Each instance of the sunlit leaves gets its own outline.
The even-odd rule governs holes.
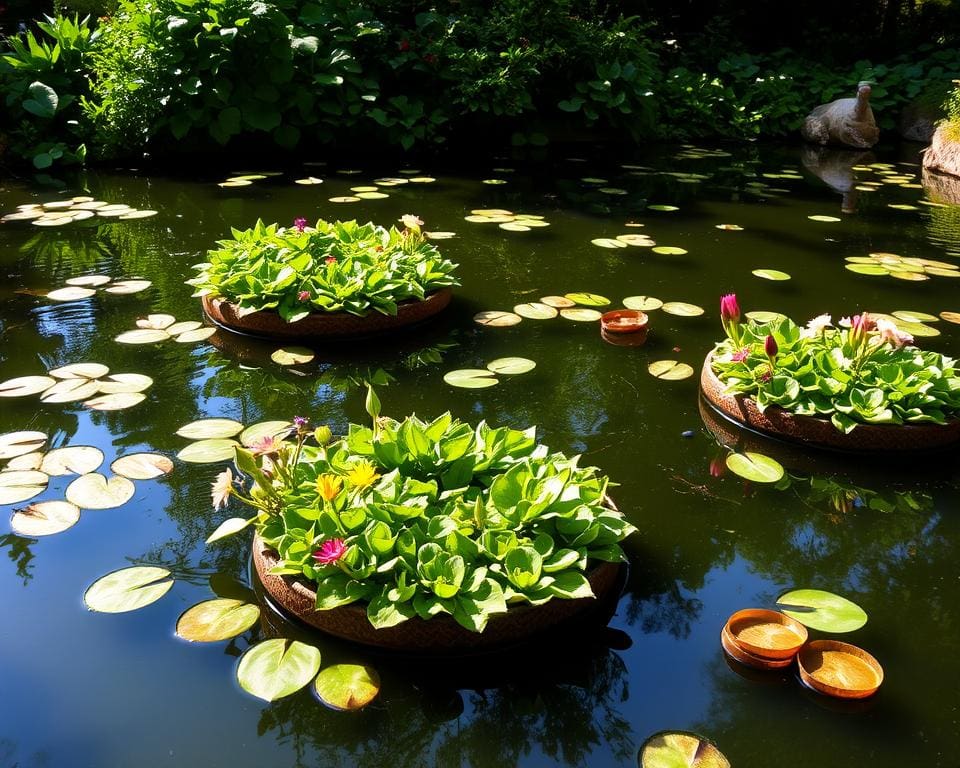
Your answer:
[[[165,595],[173,585],[170,572],[164,568],[149,566],[136,566],[115,571],[95,581],[84,594],[84,602],[91,611],[107,613],[120,613],[136,610],[155,602]]]
[[[176,627],[176,634],[183,639],[192,642],[215,642],[229,639],[241,634],[254,626],[259,618],[260,610],[258,606],[240,600],[228,599],[212,599],[197,604],[183,613],[178,620]]]
[[[82,509],[90,509],[94,510],[116,508],[126,503],[133,497],[135,490],[134,484],[127,478],[120,476],[115,476],[108,478],[99,473],[88,473],[77,478],[66,488],[65,495],[67,500]]]
[[[278,638],[260,642],[247,650],[240,659],[237,670],[237,678],[241,688],[256,697],[268,702],[291,695],[309,684],[319,670],[321,658],[320,651],[313,647],[300,642]]]
[[[693,373],[693,369],[690,365],[674,360],[659,360],[648,365],[648,373],[656,378],[669,381],[674,381],[689,378]]]
[[[726,457],[726,466],[737,475],[749,481],[760,483],[774,483],[780,480],[784,474],[784,469],[780,463],[768,456],[752,452],[732,453]]]
[[[78,521],[80,516],[80,511],[77,506],[65,501],[45,501],[31,504],[24,508],[17,510],[11,517],[11,528],[17,533],[23,536],[36,537],[56,534],[68,529]]]
[[[223,418],[211,418],[191,422],[179,428],[175,433],[180,436],[192,440],[200,440],[233,437],[243,431],[245,425],[235,420]]]
[[[810,628],[831,633],[844,633],[854,631],[865,625],[868,619],[866,612],[855,603],[839,595],[817,589],[801,589],[787,592],[777,600],[777,604],[783,612]]]
[[[314,684],[317,695],[324,704],[338,710],[350,711],[360,709],[366,706],[378,695],[381,683],[379,675],[376,670],[368,666],[352,664],[336,664],[324,669],[317,675]]]

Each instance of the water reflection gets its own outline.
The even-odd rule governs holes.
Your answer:
[[[841,208],[842,213],[852,213],[856,211],[859,193],[856,188],[857,182],[853,166],[873,163],[876,159],[873,153],[816,146],[805,144],[802,150],[802,160],[804,167],[842,197]]]

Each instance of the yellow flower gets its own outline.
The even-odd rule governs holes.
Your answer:
[[[342,488],[342,479],[334,474],[326,473],[319,476],[316,481],[316,489],[319,495],[324,499],[328,501],[332,500],[338,495]]]
[[[370,485],[376,481],[380,476],[372,463],[365,459],[357,462],[347,471],[347,479],[352,488],[362,488]]]

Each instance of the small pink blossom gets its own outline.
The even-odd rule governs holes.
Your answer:
[[[333,538],[323,542],[320,549],[313,553],[314,558],[320,565],[328,565],[336,562],[342,557],[346,550],[346,546],[344,540],[340,538]]]
[[[711,460],[709,467],[709,472],[712,477],[718,478],[724,475],[727,469],[724,457],[718,457]]]
[[[328,256],[325,260],[325,264],[329,265],[337,263],[337,259],[336,258],[332,256]]]
[[[740,321],[740,309],[738,305],[737,299],[735,294],[726,294],[721,297],[720,308],[722,321],[737,323]]]
[[[276,436],[264,436],[254,441],[250,447],[251,452],[255,455],[276,455],[283,446],[283,441],[279,440]]]
[[[748,357],[750,352],[749,347],[745,347],[731,354],[731,362],[742,362]]]
[[[876,325],[880,336],[881,342],[889,343],[898,349],[913,342],[913,335],[899,330],[896,324],[884,318],[877,318]]]
[[[310,291],[303,290],[298,293],[298,300],[302,302],[310,300],[311,296]]]
[[[304,217],[299,217],[294,220],[294,227],[297,229],[298,233],[302,233],[305,229],[307,225],[307,221]]]

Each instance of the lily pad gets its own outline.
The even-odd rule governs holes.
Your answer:
[[[96,612],[113,613],[127,612],[139,609],[157,601],[167,593],[174,582],[168,569],[152,566],[135,566],[118,570],[108,574],[95,581],[85,592],[84,601],[89,609]]]
[[[881,276],[889,274],[887,269],[877,264],[870,264],[850,263],[845,265],[845,269],[854,273],[873,276]]]
[[[771,311],[755,310],[746,313],[745,316],[749,319],[757,323],[763,324],[773,322],[777,322],[783,319],[784,315],[781,313]]]
[[[136,210],[133,210],[129,212],[121,214],[118,218],[121,220],[134,220],[148,218],[155,216],[159,213],[155,210],[145,209],[140,209]]]
[[[474,322],[481,325],[489,327],[508,327],[518,324],[523,320],[520,316],[512,312],[496,311],[484,311],[474,315]]]
[[[767,280],[776,281],[787,281],[791,279],[791,277],[788,273],[773,269],[762,268],[751,271],[753,275]]]
[[[271,355],[271,359],[279,365],[286,366],[309,363],[315,358],[315,354],[313,350],[303,347],[292,346],[275,350]]]
[[[144,480],[153,479],[171,473],[174,467],[172,460],[166,456],[157,453],[141,452],[118,457],[109,467],[114,474],[133,480]]]
[[[555,308],[560,309],[574,307],[577,303],[564,296],[546,296],[541,298],[542,303]]]
[[[526,373],[534,369],[537,366],[535,361],[520,357],[506,357],[497,359],[488,363],[487,369],[496,374],[502,374],[513,375]]]
[[[0,460],[9,459],[38,451],[47,442],[47,434],[37,431],[17,431],[0,434]]]
[[[523,304],[519,304],[514,307],[514,312],[524,318],[540,320],[551,319],[557,317],[558,313],[557,309],[545,303],[537,302],[531,302]]]
[[[656,378],[664,380],[682,380],[690,377],[694,373],[693,369],[690,365],[673,360],[661,360],[651,363],[648,367],[648,373]]]
[[[259,618],[260,610],[258,606],[244,601],[232,599],[211,599],[200,603],[185,611],[177,621],[176,634],[189,642],[215,642],[229,639],[243,633],[255,624]]]
[[[135,294],[147,289],[152,285],[151,281],[139,279],[128,279],[116,281],[102,290],[108,293],[122,295]]]
[[[446,373],[443,378],[446,383],[454,387],[470,389],[480,389],[494,386],[500,382],[489,369],[458,369]]]
[[[735,224],[717,224],[714,228],[725,231],[743,231],[744,228],[742,226]]]
[[[80,300],[89,298],[95,295],[96,291],[90,288],[74,286],[69,286],[51,291],[46,294],[46,298],[54,301],[65,302]]]
[[[591,307],[605,306],[610,304],[610,300],[606,297],[598,294],[579,292],[565,294],[565,297],[579,305]]]
[[[784,469],[780,463],[769,457],[758,453],[746,452],[744,453],[731,453],[726,458],[726,466],[737,475],[749,481],[760,483],[776,483],[784,476]]]
[[[135,330],[127,331],[115,337],[115,342],[134,345],[160,343],[170,338],[166,331],[159,329],[137,329]]]
[[[430,240],[442,240],[451,239],[457,236],[455,231],[430,231],[428,232],[424,232],[425,237]]]
[[[43,460],[44,454],[38,451],[18,455],[9,460],[4,468],[4,471],[11,470],[39,470]]]
[[[45,376],[26,376],[19,377],[0,383],[0,397],[21,397],[33,395],[43,392],[56,384],[55,379]]]
[[[47,486],[49,479],[45,473],[34,470],[13,470],[0,472],[0,505],[13,504],[30,499],[42,492]]]
[[[141,392],[149,388],[153,383],[153,378],[142,374],[124,373],[110,375],[107,379],[98,382],[100,392],[106,394],[133,393]]]
[[[337,196],[329,198],[329,202],[340,204],[346,203],[350,203],[359,202],[362,198],[356,196]]]
[[[683,255],[688,253],[688,251],[682,248],[674,246],[656,246],[651,251],[660,255]]]
[[[806,218],[812,221],[824,223],[830,223],[839,222],[842,220],[839,218],[834,216],[824,215],[811,215]]]
[[[662,307],[663,312],[676,316],[691,317],[699,316],[704,314],[704,309],[697,305],[689,303],[672,301],[664,303]]]
[[[647,208],[649,210],[661,212],[674,212],[679,210],[679,207],[671,205],[659,204],[652,205],[648,205]]]
[[[365,200],[384,199],[390,196],[386,193],[378,191],[366,191],[364,192],[357,192],[355,197]]]
[[[854,631],[865,625],[868,619],[866,612],[856,604],[845,598],[830,592],[812,589],[800,589],[785,593],[776,601],[781,611],[810,628],[831,633],[844,633]]]
[[[591,243],[596,246],[609,249],[616,249],[629,247],[627,243],[614,238],[596,238],[591,240]]]
[[[136,326],[139,328],[161,330],[165,330],[176,323],[176,318],[172,315],[160,313],[156,314],[148,314],[145,318],[141,318],[136,321]]]
[[[655,297],[645,296],[631,296],[624,299],[623,304],[626,308],[645,312],[660,309],[663,305],[663,301]]]
[[[238,533],[254,523],[256,518],[250,518],[234,517],[223,521],[205,541],[206,544],[210,544]]]
[[[381,684],[380,678],[376,670],[368,666],[351,664],[336,664],[323,669],[317,676],[314,683],[315,691],[322,702],[331,708],[343,711],[359,710],[367,705],[378,695]]]
[[[939,316],[942,319],[948,322],[956,324],[960,324],[960,312],[948,311],[942,311]]]
[[[82,475],[92,472],[100,467],[104,459],[104,454],[100,449],[93,446],[68,446],[52,450],[45,455],[39,470],[50,476],[61,476],[73,474]]]
[[[499,223],[499,228],[507,231],[524,232],[530,231],[531,227],[516,221]]]
[[[914,323],[937,322],[941,319],[938,316],[919,311],[900,310],[896,310],[891,313],[894,318],[908,322]]]
[[[133,496],[135,492],[135,484],[123,476],[114,476],[108,479],[99,472],[82,475],[69,484],[65,492],[66,499],[82,509],[110,509],[119,507],[128,502]]]
[[[46,501],[31,504],[24,508],[16,511],[12,516],[10,521],[12,529],[19,535],[33,537],[52,535],[66,530],[71,527],[80,519],[80,509],[75,505],[65,501]]]
[[[662,732],[650,737],[641,748],[639,759],[640,768],[730,768],[730,763],[717,747],[710,742],[692,733],[678,732]]]
[[[110,283],[112,278],[105,275],[88,275],[68,279],[65,281],[67,285],[73,286],[90,287],[96,287]]]
[[[244,427],[242,423],[231,419],[219,418],[203,419],[186,424],[176,431],[176,435],[192,440],[202,440],[233,437],[243,431]]]
[[[74,402],[87,399],[99,393],[99,382],[85,379],[66,379],[58,382],[44,392],[41,396],[41,401],[45,403],[61,403]]]
[[[296,184],[301,185],[313,185],[322,184],[323,180],[319,178],[310,176],[305,178],[297,179],[295,181]]]
[[[177,458],[185,462],[202,464],[233,460],[235,456],[235,448],[240,444],[233,439],[206,439],[189,444],[177,454]]]
[[[237,678],[241,688],[260,699],[271,702],[297,692],[313,680],[320,668],[321,654],[315,647],[281,638],[277,638],[260,642],[247,650],[240,659],[237,670]]]
[[[471,215],[486,217],[505,216],[514,217],[514,212],[504,209],[471,209]]]
[[[213,327],[203,327],[180,333],[174,337],[174,341],[178,343],[194,343],[205,340],[215,334],[217,329]]]
[[[587,308],[581,308],[567,308],[560,310],[560,316],[568,320],[579,322],[593,322],[600,319],[602,315],[598,310]]]
[[[291,422],[287,421],[276,420],[274,421],[266,421],[255,424],[245,428],[240,434],[239,439],[242,445],[248,448],[260,440],[267,437],[278,437],[287,433],[292,426]]]
[[[641,247],[652,247],[656,245],[655,241],[647,235],[639,234],[623,234],[616,237],[617,241],[624,243],[630,246]]]
[[[142,402],[147,398],[143,393],[125,392],[120,392],[112,394],[104,394],[87,400],[83,403],[84,407],[100,411],[114,411],[126,409],[134,406]]]
[[[106,366],[98,363],[75,363],[50,370],[49,375],[58,379],[98,379],[108,374],[110,369]]]

